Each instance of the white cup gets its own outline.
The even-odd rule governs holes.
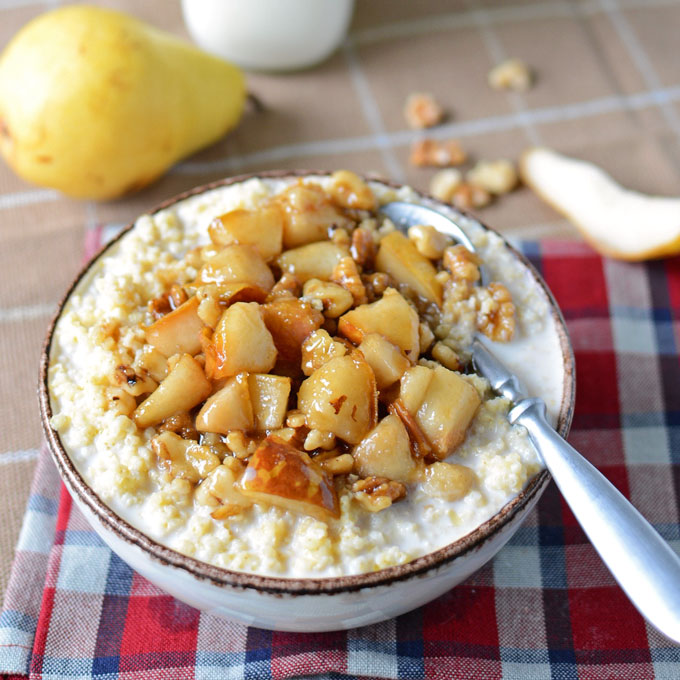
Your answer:
[[[204,49],[237,64],[246,69],[272,71],[283,71],[303,68],[316,64],[330,55],[343,42],[352,16],[354,0],[182,0],[184,19],[189,32],[196,43]]]

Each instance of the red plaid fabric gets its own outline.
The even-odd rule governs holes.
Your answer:
[[[377,625],[334,633],[300,634],[265,631],[218,620],[181,604],[142,579],[102,544],[60,487],[55,469],[45,453],[41,459],[28,508],[5,608],[0,618],[0,671],[38,679],[115,678],[281,679],[312,675],[327,678],[457,679],[612,678],[680,678],[680,649],[646,624],[618,588],[552,484],[525,523],[498,556],[467,581],[423,608]],[[680,258],[642,264],[627,264],[601,258],[585,246],[571,243],[546,242],[521,244],[558,298],[570,329],[577,360],[577,406],[570,441],[634,503],[676,550],[680,549],[679,503],[680,485]]]

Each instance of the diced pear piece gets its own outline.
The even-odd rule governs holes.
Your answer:
[[[452,464],[444,462],[436,462],[425,469],[425,480],[422,485],[424,490],[428,495],[450,501],[454,501],[463,498],[478,480],[473,470],[466,466],[458,464]]]
[[[187,440],[170,431],[164,431],[154,437],[151,441],[152,450],[156,453],[160,466],[168,470],[173,477],[179,477],[195,483],[203,479],[220,464],[220,460],[207,446],[203,446],[192,440]]]
[[[248,381],[248,374],[241,373],[228,379],[225,385],[217,392],[208,398],[196,417],[196,429],[201,432],[211,432],[226,434],[233,430],[251,430],[254,426],[254,415]]]
[[[411,453],[409,436],[401,420],[396,415],[387,415],[378,424],[354,449],[352,454],[355,462],[354,469],[360,477],[376,476],[406,483],[413,480],[417,467]]]
[[[325,191],[319,185],[307,184],[301,182],[288,188],[279,194],[276,199],[283,210],[284,216],[283,243],[286,249],[294,248],[302,245],[327,239],[329,228],[333,226],[343,227],[352,225],[350,220],[342,215],[331,203]]]
[[[282,250],[283,216],[281,209],[276,205],[270,205],[254,210],[238,209],[222,215],[214,219],[208,227],[208,232],[213,243],[218,246],[226,246],[234,243],[252,246],[257,249],[264,260],[269,261],[278,255]]]
[[[419,318],[417,312],[404,298],[399,292],[392,288],[388,288],[380,299],[375,302],[359,306],[343,315],[339,320],[338,331],[354,343],[358,345],[366,334],[375,333],[382,335],[388,340],[399,347],[411,360],[415,361],[419,354]]]
[[[307,302],[296,298],[282,297],[263,304],[264,323],[272,336],[277,350],[283,360],[299,363],[301,356],[301,345],[308,336],[322,325],[325,317]]]
[[[390,274],[398,283],[405,284],[419,296],[440,306],[442,305],[442,285],[436,278],[436,270],[430,260],[420,253],[414,243],[401,232],[395,231],[382,238],[375,262],[376,270]]]
[[[232,458],[226,458],[224,464],[215,468],[197,488],[195,494],[196,500],[203,505],[217,506],[218,504],[235,505],[244,508],[252,506],[253,500],[243,495],[240,487],[239,480],[243,472],[244,468],[241,464],[235,465],[237,461]]]
[[[258,251],[251,245],[232,244],[224,248],[209,259],[199,272],[196,282],[198,285],[214,283],[219,287],[234,283],[248,284],[262,289],[268,292],[274,286],[274,277],[268,266]]]
[[[349,255],[349,250],[329,241],[320,241],[283,252],[277,259],[277,263],[282,271],[293,275],[302,283],[314,278],[329,281],[338,261]]]
[[[199,334],[204,325],[197,312],[199,302],[198,298],[194,296],[172,311],[160,318],[146,329],[145,336],[147,342],[167,357],[178,353],[197,354],[201,349]]]
[[[276,362],[277,353],[273,338],[263,319],[262,308],[255,302],[248,303],[240,302],[232,305],[224,312],[216,328],[212,346],[214,355],[207,359],[207,365],[214,365],[213,379],[226,377],[243,372],[267,373],[273,368]],[[212,354],[208,348],[207,353]]]
[[[267,296],[267,290],[249,283],[227,283],[217,287],[218,298],[221,303],[226,306],[239,302],[254,302],[263,303]]]
[[[438,459],[444,459],[464,440],[467,429],[481,402],[478,391],[457,373],[443,367],[437,367],[425,393],[424,398],[414,417],[432,446],[432,452]]]
[[[352,444],[358,443],[376,423],[377,411],[377,390],[374,373],[359,351],[352,354],[332,359],[323,365],[301,384],[298,394],[298,408],[306,414],[306,423],[309,428],[330,432]]]
[[[167,357],[161,352],[150,344],[145,344],[142,351],[134,365],[142,370],[146,370],[151,377],[158,382],[162,381],[166,377],[168,372]]]
[[[425,395],[434,375],[433,369],[423,366],[417,365],[408,369],[401,377],[399,398],[408,411],[412,414],[416,414],[421,405],[425,399]]]
[[[295,512],[311,515],[323,520],[338,518],[340,513],[338,499],[331,477],[327,474],[304,452],[298,450],[278,437],[270,436],[262,442],[250,458],[241,482],[241,489],[243,494],[257,501],[271,504]]]
[[[282,427],[287,409],[288,401],[291,389],[291,378],[282,376],[265,374],[249,374],[248,382],[255,421],[255,428],[260,431],[277,429]]]
[[[364,335],[358,348],[363,355],[375,374],[378,389],[382,390],[398,381],[404,373],[412,364],[399,347],[393,344],[382,335],[374,333]]]
[[[206,378],[202,367],[190,354],[184,354],[179,359],[155,391],[141,403],[133,413],[133,417],[138,427],[142,429],[158,423],[168,417],[191,409],[208,397],[212,389],[211,384]]]
[[[325,329],[318,329],[313,332],[306,338],[301,347],[302,352],[301,363],[302,372],[307,376],[311,375],[314,371],[333,358],[343,356],[348,352],[345,343],[334,340]]]

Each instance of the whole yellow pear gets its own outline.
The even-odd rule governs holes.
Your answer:
[[[243,74],[236,67],[125,14],[102,8],[79,5],[61,8],[39,16],[19,31],[0,57],[0,151],[17,174],[30,182],[57,189],[71,196],[107,200],[139,189],[156,179],[181,158],[217,140],[239,121],[246,96]]]

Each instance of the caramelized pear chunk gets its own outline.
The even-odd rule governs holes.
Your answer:
[[[419,296],[441,307],[442,303],[442,285],[436,277],[436,270],[430,260],[420,253],[414,243],[401,232],[395,231],[382,238],[375,262],[376,269],[389,274],[399,283],[407,286]]]
[[[300,182],[284,190],[275,199],[282,208],[284,213],[283,244],[286,249],[326,239],[331,226],[341,227],[352,226],[352,222],[341,214],[331,202],[326,193],[320,185]]]
[[[380,299],[375,302],[359,306],[343,315],[339,320],[338,331],[354,343],[359,344],[365,335],[371,333],[378,333],[397,346],[411,359],[415,361],[419,354],[419,320],[417,312],[404,298],[399,292],[392,288],[388,288]]]
[[[283,423],[287,409],[288,401],[291,389],[291,378],[282,376],[265,374],[249,374],[248,382],[256,429],[260,431],[277,429],[283,427]]]
[[[425,469],[425,481],[422,488],[428,495],[450,501],[458,500],[466,496],[471,489],[477,482],[477,478],[473,470],[466,466],[458,464],[452,464],[444,462],[436,462]]]
[[[411,366],[411,362],[399,348],[388,340],[382,335],[374,333],[364,335],[358,348],[363,355],[375,374],[378,389],[382,390],[398,381],[406,370]]]
[[[193,355],[201,351],[199,333],[204,325],[197,312],[199,303],[198,297],[194,296],[171,312],[163,316],[146,329],[145,333],[146,341],[167,357],[180,353],[185,353]]]
[[[373,371],[360,353],[355,351],[350,355],[334,358],[324,364],[303,382],[298,393],[298,408],[305,413],[307,427],[332,433],[349,443],[356,444],[375,426],[377,415],[377,389]]]
[[[377,425],[355,448],[353,452],[356,473],[361,477],[383,477],[405,483],[412,481],[417,469],[416,464],[411,454],[409,436],[401,420],[396,415],[386,415]]]
[[[299,363],[301,359],[301,345],[308,336],[322,325],[325,317],[307,302],[294,298],[283,297],[268,302],[263,306],[264,322],[272,337],[278,353],[283,360]]]
[[[353,496],[364,508],[370,512],[378,512],[391,506],[393,502],[406,496],[406,487],[400,482],[380,477],[372,476],[365,479],[360,479],[352,485]]]
[[[227,434],[232,430],[251,430],[254,426],[254,416],[247,374],[241,373],[228,379],[224,386],[207,400],[196,417],[196,430],[203,432],[209,432]]]
[[[157,457],[160,466],[165,469],[174,477],[179,477],[195,483],[203,479],[220,464],[220,460],[208,447],[199,445],[194,440],[186,440],[175,433],[168,431],[164,431],[154,437],[151,441],[151,447]]]
[[[277,352],[272,335],[265,324],[263,317],[263,309],[256,303],[244,303],[240,302],[232,305],[224,312],[215,330],[212,345],[208,343],[204,348],[209,376],[214,379],[226,377],[243,372],[252,372],[265,373],[271,370],[276,362]]]
[[[329,281],[336,266],[341,259],[349,254],[348,249],[329,241],[320,241],[283,252],[277,259],[277,264],[283,272],[295,276],[300,283],[304,283],[308,280],[314,278]]]
[[[216,284],[218,288],[232,283],[248,284],[266,291],[270,291],[274,284],[273,275],[260,253],[251,245],[232,244],[224,248],[207,260],[206,264],[200,270],[196,281],[197,285],[208,284]]]
[[[400,393],[400,401],[405,405],[432,447],[432,454],[439,459],[444,459],[464,440],[467,429],[482,401],[474,387],[457,373],[440,366],[434,369],[418,366],[410,369],[403,375]]]
[[[304,452],[299,450],[276,436],[270,436],[263,441],[250,458],[241,482],[242,493],[253,500],[275,505],[291,511],[311,515],[323,520],[338,518],[340,513],[338,499],[331,477],[326,473]]]
[[[141,403],[133,413],[133,417],[138,427],[142,429],[154,425],[171,416],[191,409],[205,399],[213,391],[210,383],[206,378],[202,367],[191,355],[183,354],[155,391]]]
[[[278,205],[272,204],[259,209],[251,210],[241,209],[233,210],[214,219],[208,227],[208,232],[213,243],[218,246],[226,246],[234,243],[252,246],[257,249],[264,260],[269,261],[278,255],[282,251],[283,217],[281,209]]]
[[[301,348],[302,355],[301,360],[301,367],[304,375],[309,376],[317,369],[333,358],[343,356],[347,353],[347,347],[344,343],[333,339],[325,329],[317,329],[308,336],[304,341]]]

